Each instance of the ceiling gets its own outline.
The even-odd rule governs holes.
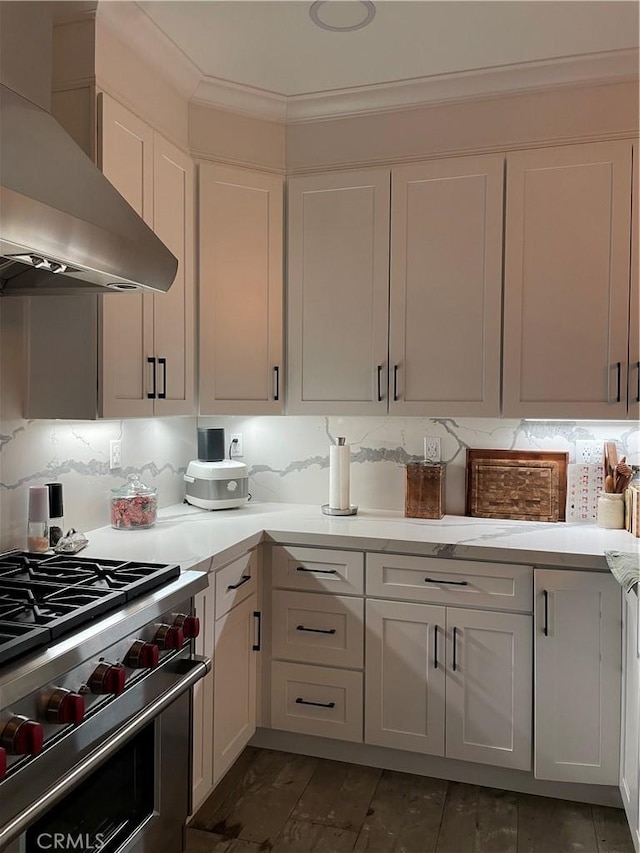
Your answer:
[[[501,0],[377,0],[375,17],[365,29],[333,33],[313,25],[309,15],[310,1],[292,0],[141,0],[136,5],[206,78],[238,84],[288,98],[393,83],[481,72],[532,63],[559,64],[568,59],[614,57],[638,48],[638,0],[603,2],[599,0]],[[329,6],[340,2],[341,8],[332,13],[348,22],[358,15],[358,0],[331,0],[323,9],[328,14]]]

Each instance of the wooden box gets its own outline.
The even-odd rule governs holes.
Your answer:
[[[406,464],[405,513],[406,517],[433,519],[439,519],[443,517],[445,510],[445,479],[446,467],[442,464],[433,464],[422,462]]]

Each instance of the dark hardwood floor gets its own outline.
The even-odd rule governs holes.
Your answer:
[[[264,749],[248,748],[194,817],[188,831],[187,853],[404,853],[633,853],[633,845],[623,811],[463,784]]]

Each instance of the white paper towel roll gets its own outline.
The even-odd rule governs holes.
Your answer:
[[[329,506],[333,509],[347,510],[350,506],[350,447],[344,443],[344,439],[338,439],[339,444],[330,447],[329,496]]]

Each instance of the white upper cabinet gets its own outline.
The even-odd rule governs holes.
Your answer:
[[[505,251],[503,415],[507,417],[585,418],[623,418],[627,415],[630,225],[631,143],[620,141],[526,151],[508,154]]]
[[[199,363],[200,414],[282,414],[284,396],[283,343],[283,180],[280,176],[210,163],[199,165],[199,265],[200,287],[199,310],[200,350]]]
[[[389,168],[292,178],[289,182],[288,356],[287,412],[293,414],[384,414],[387,410],[387,369],[389,238]]]
[[[174,254],[179,262],[176,278],[167,294],[106,294],[102,299],[101,334],[101,413],[103,417],[129,417],[192,414],[194,410],[194,364],[193,335],[195,303],[193,257],[194,212],[193,169],[191,159],[106,94],[100,94],[98,115],[98,146],[99,164],[106,176]]]
[[[389,412],[401,415],[499,416],[500,409],[501,295],[502,289],[503,155],[436,160],[392,169],[390,330],[389,345],[390,383]]]
[[[612,575],[598,572],[535,570],[535,775],[537,779],[607,785],[618,785],[621,705],[621,588]]]

